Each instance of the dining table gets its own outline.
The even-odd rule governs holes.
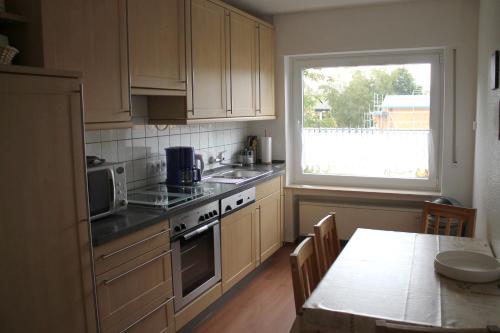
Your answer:
[[[466,250],[493,256],[489,243],[482,239],[402,232],[365,229],[357,229],[347,244],[303,306],[303,313],[297,317],[292,328],[291,332],[375,332],[375,320],[381,319],[393,322],[443,328],[476,328],[491,325],[500,326],[500,285],[498,281],[490,283],[472,283],[462,282],[445,277],[434,271],[434,257],[440,252],[450,250]]]

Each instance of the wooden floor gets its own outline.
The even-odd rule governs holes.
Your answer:
[[[252,332],[267,333],[288,333],[295,318],[295,313],[291,275],[289,264],[289,255],[294,248],[290,246],[285,246],[269,259],[269,265],[255,277],[233,297],[227,301],[224,305],[196,327],[192,332],[201,333],[248,333]]]

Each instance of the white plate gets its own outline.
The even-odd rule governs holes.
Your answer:
[[[447,277],[461,281],[479,283],[493,282],[500,279],[500,262],[495,258],[484,254],[468,251],[445,251],[437,254],[434,261],[435,271]]]

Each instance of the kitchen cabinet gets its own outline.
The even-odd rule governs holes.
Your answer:
[[[257,211],[259,215],[260,235],[260,261],[262,262],[268,258],[278,250],[281,246],[280,228],[281,218],[281,195],[280,190],[257,202]]]
[[[154,332],[175,332],[170,246],[168,220],[94,248],[94,255],[96,278],[96,284],[101,328],[103,332],[141,331]]]
[[[55,0],[53,1],[41,1],[41,8],[44,66],[49,68],[80,71],[83,75],[84,91],[85,121],[88,129],[116,127],[129,127],[131,118],[130,95],[128,63],[126,11],[126,0]]]
[[[222,276],[222,290],[224,294],[234,285],[256,268],[256,244],[255,240],[256,234],[256,222],[255,205],[252,204],[221,219],[221,254]]]
[[[275,116],[275,94],[274,79],[275,75],[274,60],[275,55],[274,50],[274,29],[266,25],[260,24],[258,25],[259,57],[259,68],[258,72],[259,76],[258,86],[257,109],[257,116]]]
[[[175,94],[186,90],[185,40],[185,0],[128,0],[128,30],[129,38],[130,70],[132,93],[143,94]]]
[[[86,185],[80,81],[78,74],[44,69],[13,66],[0,66],[0,95],[2,114],[0,147],[5,157],[0,165],[0,181],[2,188],[0,195],[0,252],[2,256],[2,271],[0,278],[2,301],[0,307],[2,318],[0,325],[2,332],[97,332],[97,327],[89,233],[89,218],[86,200]]]
[[[256,80],[257,68],[257,56],[256,51],[257,47],[257,25],[255,21],[249,18],[234,12],[230,12],[230,92],[230,102],[228,110],[228,117],[246,117],[255,116],[256,110],[256,97],[257,84]]]
[[[190,61],[192,80],[188,90],[187,114],[189,119],[226,118],[228,91],[227,82],[228,68],[226,43],[229,30],[228,17],[229,11],[223,7],[206,0],[191,0],[190,18],[191,48],[191,61]]]
[[[272,26],[244,12],[217,0],[185,0],[186,38],[186,79],[187,91],[186,96],[148,96],[149,121],[153,124],[187,124],[194,123],[263,120],[276,119],[274,108],[274,32]]]
[[[256,246],[257,250],[256,257],[257,265],[264,261],[277,251],[282,246],[283,223],[282,219],[283,215],[282,183],[285,177],[279,176],[257,185],[256,188],[256,203],[255,203],[257,218],[257,226],[258,234],[256,238]]]

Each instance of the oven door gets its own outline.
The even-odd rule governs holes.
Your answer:
[[[221,280],[220,232],[220,225],[218,219],[204,225],[191,232],[188,232],[172,243],[173,252],[172,259],[172,264],[174,291],[174,297],[175,312],[177,312],[214,285]]]

